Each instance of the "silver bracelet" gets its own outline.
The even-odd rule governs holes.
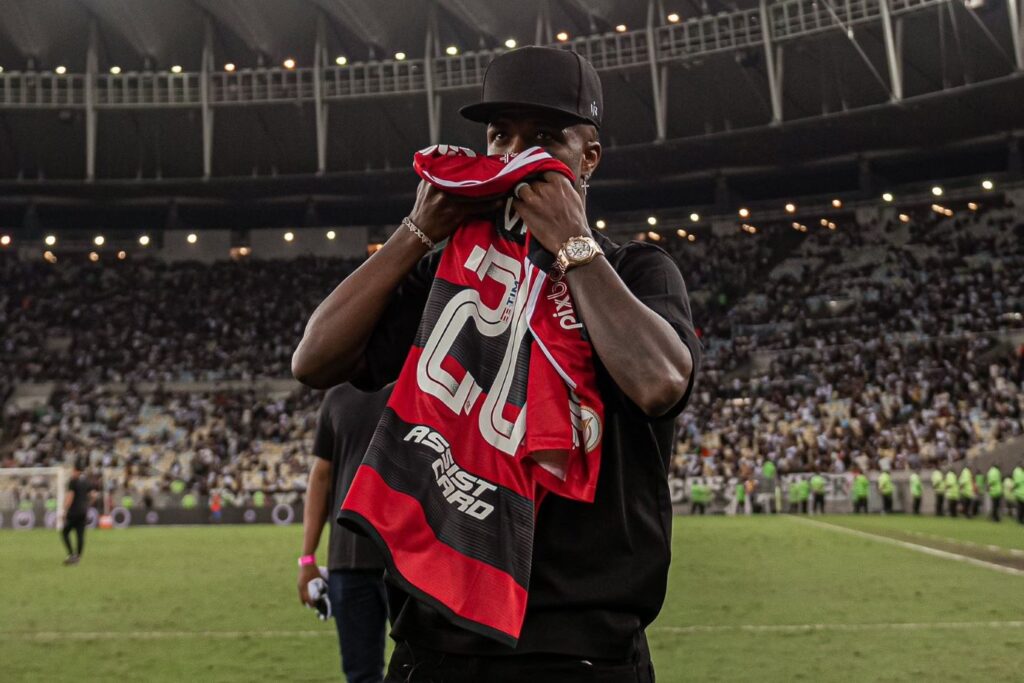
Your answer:
[[[420,239],[429,249],[433,250],[436,245],[422,230],[420,230],[411,220],[408,216],[403,219],[401,224],[408,229]]]

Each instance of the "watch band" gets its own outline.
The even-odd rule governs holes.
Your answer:
[[[312,565],[316,565],[316,558],[314,554],[310,554],[298,557],[298,566],[303,567]]]

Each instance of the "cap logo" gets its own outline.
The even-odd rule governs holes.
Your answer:
[[[590,110],[591,114],[594,118],[598,116],[598,107],[596,101],[592,101],[590,105]]]

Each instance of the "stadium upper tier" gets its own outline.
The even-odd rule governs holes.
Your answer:
[[[801,0],[743,0],[718,13],[661,2],[550,0],[496,3],[487,0],[385,3],[368,0],[255,0],[245,3],[138,0],[127,5],[90,0],[0,1],[0,118],[9,134],[0,138],[0,178],[159,180],[173,178],[272,176],[405,167],[410,151],[439,141],[470,145],[479,139],[456,111],[475,97],[490,59],[513,46],[544,44],[580,52],[600,70],[605,91],[604,142],[609,149],[718,135],[717,146],[746,150],[745,165],[765,164],[745,142],[726,139],[738,129],[784,128],[790,121],[831,120],[817,135],[855,142],[858,151],[905,146],[908,141],[867,139],[855,131],[891,114],[908,136],[923,132],[944,143],[985,135],[1012,133],[1019,123],[1010,113],[1021,92],[1024,57],[1017,0],[978,0],[952,4],[935,0],[852,0],[842,3]],[[846,123],[847,112],[866,112],[860,123]]]

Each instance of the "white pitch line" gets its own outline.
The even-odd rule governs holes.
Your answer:
[[[1024,571],[1017,569],[959,554],[905,541],[829,523],[797,517],[787,516],[787,519],[829,530],[858,536],[879,542],[886,543],[934,556],[966,563],[1017,576],[1024,576]]]
[[[661,631],[680,634],[717,633],[727,632],[778,633],[790,633],[831,631],[854,632],[881,630],[908,630],[1002,628],[1024,628],[1024,621],[984,621],[980,622],[938,622],[878,623],[849,624],[835,623],[795,624],[790,625],[780,624],[755,625],[751,624],[729,625],[695,625],[678,627],[668,626],[656,626],[648,627],[648,631]]]
[[[906,530],[901,532],[920,537],[969,547],[982,548],[990,551],[1006,553],[1016,557],[1024,557],[1024,550],[1014,548],[1010,548],[991,544],[981,544],[970,541],[934,534],[922,532]]]
[[[127,632],[111,631],[77,632],[44,631],[32,632],[20,632],[12,631],[0,632],[0,640],[9,638],[19,640],[57,641],[62,640],[156,640],[182,638],[227,639],[305,637],[336,636],[336,630],[326,628],[322,630],[312,630],[292,631],[286,630],[222,631],[145,631]]]

